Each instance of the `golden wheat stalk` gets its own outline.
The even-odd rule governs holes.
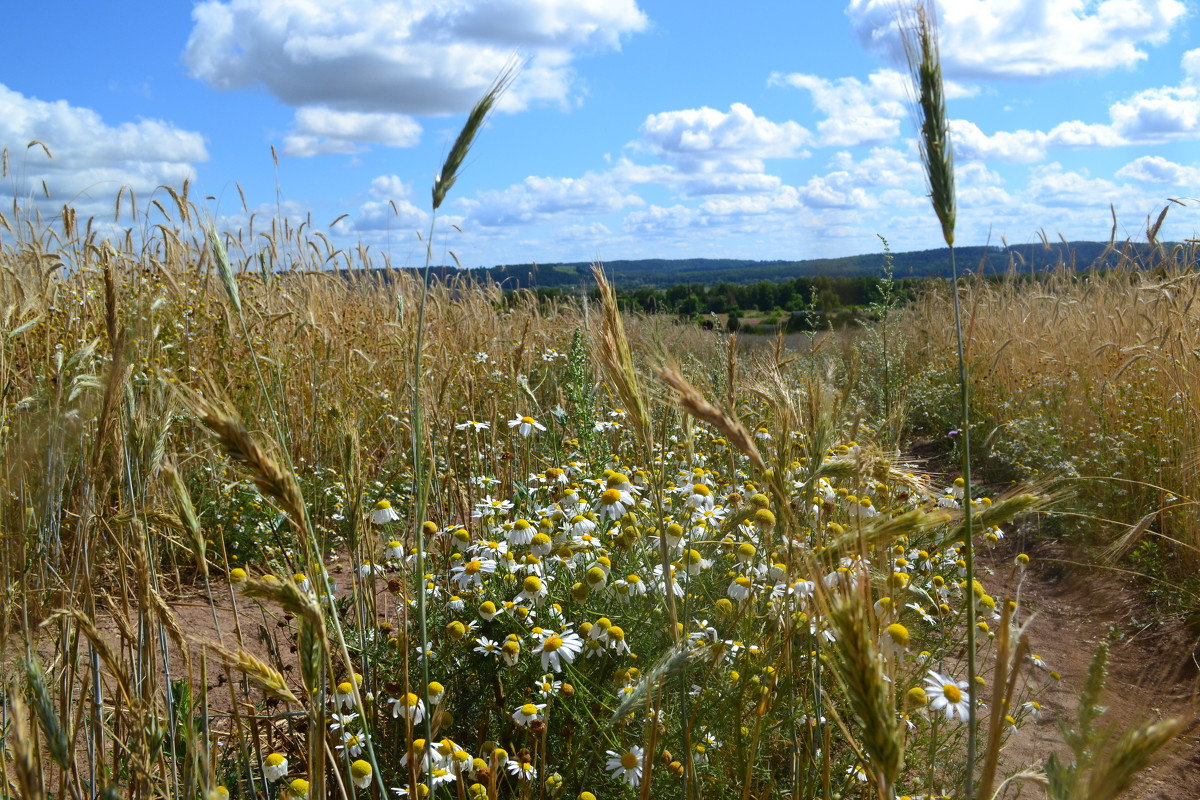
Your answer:
[[[273,696],[300,705],[300,701],[287,685],[283,675],[268,664],[250,653],[240,648],[232,650],[210,640],[193,639],[193,641],[214,653],[223,664],[244,674],[255,686]]]
[[[758,469],[765,471],[767,467],[750,433],[737,418],[713,405],[674,367],[668,365],[658,370],[659,377],[676,392],[682,408],[689,414],[710,424],[723,434],[727,441],[747,456]]]
[[[308,534],[308,524],[305,504],[296,480],[290,471],[282,469],[253,438],[235,411],[194,392],[183,390],[180,394],[183,404],[216,436],[228,456],[245,468],[261,493],[274,500],[304,534]],[[302,535],[301,542],[307,546],[310,537]]]
[[[204,578],[208,576],[208,568],[206,556],[206,542],[190,495],[172,460],[165,458],[162,462],[162,470],[168,481],[173,495],[181,528],[187,536],[198,570]]]
[[[646,403],[638,379],[631,350],[619,309],[615,290],[609,282],[601,264],[593,264],[593,274],[600,292],[603,315],[603,322],[598,335],[598,346],[596,350],[602,370],[605,376],[616,391],[635,430],[643,444],[648,446],[651,439],[649,416]]]
[[[836,636],[832,658],[837,678],[849,705],[850,710],[860,729],[859,740],[868,758],[866,766],[882,797],[892,798],[892,789],[904,764],[904,736],[884,672],[884,662],[877,646],[866,604],[860,592],[854,591],[833,600],[828,612],[829,623]]]
[[[20,692],[11,692],[8,701],[11,717],[10,725],[6,738],[9,744],[10,758],[16,777],[16,782],[20,792],[19,796],[27,800],[41,800],[45,797],[41,771],[38,767],[35,755],[36,744],[29,724],[28,713]]]

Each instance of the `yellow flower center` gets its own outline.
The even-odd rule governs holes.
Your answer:
[[[693,486],[693,493],[703,497],[707,497],[711,495],[711,491],[707,485],[700,483],[698,483]]]
[[[896,644],[903,646],[907,645],[909,641],[909,633],[906,627],[898,623],[887,626],[886,632]]]
[[[538,712],[536,705],[532,704],[526,704],[521,707],[521,711],[522,715],[527,716],[535,716]]]
[[[351,771],[354,776],[358,778],[363,778],[372,775],[372,766],[366,761],[361,759],[354,761],[351,765]]]
[[[635,769],[637,767],[639,760],[637,755],[632,752],[627,752],[621,756],[621,764],[624,769],[629,770]]]
[[[545,652],[553,652],[558,650],[563,644],[563,640],[559,636],[555,635],[547,638],[543,643],[543,648]]]
[[[482,567],[482,562],[479,560],[470,560],[464,567],[464,573],[470,575],[478,574]]]
[[[526,416],[521,417],[521,422],[525,424],[531,424],[535,423],[534,417]]]
[[[621,498],[621,492],[617,489],[607,489],[601,496],[601,504],[610,505],[617,503]]]
[[[525,592],[531,594],[540,592],[542,585],[540,579],[536,576],[529,576],[524,579],[522,586]]]
[[[624,631],[620,626],[612,625],[607,630],[608,636],[615,641],[623,641],[625,637]]]
[[[959,704],[962,700],[962,692],[960,688],[954,684],[947,683],[943,685],[943,696],[952,704]]]

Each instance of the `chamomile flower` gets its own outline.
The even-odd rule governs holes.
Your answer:
[[[542,669],[546,671],[561,672],[564,659],[569,664],[573,662],[583,649],[583,640],[577,634],[565,629],[561,634],[552,634],[546,637],[539,643],[537,651],[541,656]]]
[[[605,490],[596,503],[596,510],[602,518],[606,517],[615,521],[624,516],[634,503],[632,495],[627,491],[614,487]]]
[[[358,733],[354,734],[346,732],[343,738],[343,743],[336,748],[340,755],[344,750],[352,758],[357,758],[361,755],[368,736],[364,733]]]
[[[747,600],[751,597],[754,586],[752,580],[745,576],[739,576],[730,583],[727,592],[730,598],[738,602],[743,602]]]
[[[643,761],[643,748],[634,745],[624,752],[620,753],[611,750],[605,751],[608,756],[606,767],[614,778],[625,781],[631,788],[639,785],[642,779]]]
[[[494,573],[497,567],[496,561],[488,558],[475,558],[460,563],[451,568],[451,579],[460,590],[466,591],[475,588],[483,587],[483,576]]]
[[[521,650],[520,641],[513,634],[501,645],[500,652],[501,656],[507,666],[513,667],[517,665]]]
[[[688,495],[687,502],[690,507],[701,510],[706,510],[714,508],[715,500],[712,491],[705,483],[697,483],[693,485],[690,495]]]
[[[553,674],[545,674],[533,688],[544,697],[550,697],[559,693],[562,687],[562,683],[554,678]]]
[[[522,590],[514,599],[514,603],[520,603],[527,600],[535,605],[541,605],[545,600],[548,594],[548,590],[546,584],[542,579],[535,575],[529,575],[522,581]]]
[[[535,431],[546,431],[546,427],[538,422],[532,416],[519,416],[508,422],[509,427],[516,430],[523,437],[528,437]]]
[[[425,704],[415,693],[409,692],[401,697],[391,699],[393,718],[403,717],[414,725],[421,723],[425,716]]]
[[[333,701],[335,706],[339,706],[346,710],[351,710],[354,706],[354,686],[348,681],[343,681],[336,686],[333,695]]]
[[[390,502],[385,499],[381,499],[375,504],[371,514],[371,521],[377,525],[382,525],[399,520],[399,514],[392,507]]]
[[[545,709],[546,703],[535,704],[531,703],[526,703],[515,710],[511,716],[517,724],[524,727],[528,727],[531,722],[541,718],[541,712]]]
[[[929,701],[929,707],[934,711],[943,711],[948,720],[953,720],[956,715],[963,721],[968,720],[969,708],[969,702],[968,685],[966,681],[955,681],[951,678],[931,670],[926,679],[925,693]]]
[[[471,420],[467,420],[466,422],[460,423],[455,426],[457,430],[470,430],[473,432],[481,432],[490,428],[490,423]]]
[[[910,638],[908,629],[900,623],[893,623],[887,626],[881,637],[881,649],[886,653],[901,656],[906,651]]]
[[[308,781],[302,778],[296,778],[288,784],[287,794],[292,797],[297,798],[307,798],[309,795],[310,785]]]
[[[353,762],[350,769],[352,781],[357,788],[364,789],[370,785],[373,771],[371,765],[365,760],[360,759]]]
[[[537,776],[537,769],[533,766],[531,757],[526,756],[508,760],[506,766],[506,770],[513,776],[522,781],[532,782]]]
[[[274,783],[286,776],[289,766],[287,758],[278,752],[273,752],[267,756],[264,762],[264,776],[269,783]]]

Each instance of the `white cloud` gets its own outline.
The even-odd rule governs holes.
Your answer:
[[[777,123],[756,115],[746,104],[733,103],[728,113],[707,107],[664,112],[650,115],[641,125],[641,142],[654,153],[688,171],[701,170],[705,162],[728,162],[741,165],[743,172],[761,171],[760,159],[800,157],[806,155],[802,148],[811,138],[810,132],[793,121]]]
[[[1132,67],[1147,58],[1145,46],[1165,42],[1174,26],[1184,20],[1187,10],[1183,0],[959,0],[938,0],[941,58],[948,75],[966,77],[1044,78],[1062,75]],[[892,0],[850,0],[845,11],[863,43],[897,52],[896,2]]]
[[[950,121],[951,139],[955,159],[965,161],[978,161],[1035,162],[1045,157],[1046,151],[1047,134],[1040,131],[1019,130],[1010,132],[1000,131],[990,135],[986,134],[974,123],[966,120],[956,119]]]
[[[1174,140],[1200,137],[1200,89],[1190,84],[1174,87],[1153,88],[1139,92],[1130,98],[1116,103],[1110,109],[1113,127],[1129,140],[1145,143],[1159,143]]]
[[[56,206],[69,201],[89,214],[103,206],[110,208],[119,189],[126,184],[143,196],[163,184],[179,187],[183,181],[196,178],[193,164],[209,159],[204,140],[199,133],[183,130],[159,119],[108,125],[95,110],[71,105],[63,100],[49,102],[25,96],[0,84],[0,147],[9,149],[10,171],[22,176],[28,185],[17,188],[19,192],[34,192],[43,197],[41,185],[44,180]],[[40,147],[26,148],[33,139],[45,143],[53,157],[48,159]],[[0,182],[0,192],[10,191],[11,182]],[[96,198],[95,208],[80,200],[89,197]]]
[[[826,176],[813,176],[800,190],[800,197],[806,205],[813,208],[839,208],[844,209],[868,207],[872,204],[870,197],[862,187],[853,186],[841,178],[845,174],[833,173]]]
[[[560,214],[606,214],[632,206],[644,205],[644,201],[635,195],[622,194],[607,175],[589,173],[580,178],[555,178],[532,176],[506,189],[480,192],[473,199],[460,201],[469,211],[469,219],[483,226],[492,227],[543,222]]]
[[[1175,163],[1159,156],[1143,156],[1127,164],[1116,172],[1116,176],[1144,183],[1194,187],[1200,184],[1200,169]]]
[[[1017,163],[1030,163],[1045,159],[1048,147],[1111,147],[1130,143],[1114,126],[1071,121],[1058,124],[1048,132],[1027,130],[999,131],[993,134],[986,134],[975,124],[967,120],[955,119],[950,122],[955,158],[964,161],[999,161]]]
[[[794,212],[801,207],[799,192],[794,187],[786,186],[777,192],[750,196],[709,198],[699,205],[700,210],[713,217],[757,216],[781,212]]]
[[[865,82],[853,77],[845,77],[831,80],[815,75],[799,73],[784,74],[774,73],[769,80],[769,85],[786,86],[806,90],[811,94],[814,106],[826,116],[816,125],[819,136],[816,146],[850,146],[882,143],[895,139],[900,133],[900,120],[908,115],[907,77],[894,70],[881,70],[872,73]]]
[[[369,193],[374,197],[380,199],[403,199],[411,196],[411,186],[403,181],[397,174],[379,175],[371,181]]]
[[[339,233],[422,228],[428,224],[428,213],[406,200],[372,200],[361,204],[357,210],[338,222],[334,229]]]
[[[528,63],[500,106],[515,111],[534,101],[566,102],[573,80],[570,63],[579,51],[618,49],[623,37],[645,29],[649,22],[634,0],[413,0],[401,3],[378,0],[328,0],[319,4],[304,0],[204,0],[192,9],[194,25],[183,58],[193,75],[220,89],[237,89],[260,85],[281,101],[294,107],[317,106],[343,111],[442,114],[466,111],[518,51],[528,56]]]
[[[1087,170],[1064,171],[1060,163],[1053,162],[1033,169],[1027,188],[1028,197],[1034,202],[1047,207],[1106,207],[1120,196],[1128,196],[1127,187],[1121,187],[1108,180],[1090,177]]]
[[[409,116],[399,113],[339,111],[321,106],[306,106],[295,112],[295,130],[285,137],[283,150],[286,154],[298,157],[308,157],[322,154],[363,152],[368,142],[394,147],[410,147],[418,143],[422,130],[420,125]]]
[[[753,159],[730,162],[710,161],[699,162],[691,165],[692,171],[684,171],[671,164],[641,165],[622,157],[608,173],[615,185],[627,187],[637,185],[651,184],[664,186],[686,197],[704,196],[718,194],[748,194],[766,192],[777,189],[782,183],[779,177],[765,173],[763,162]]]
[[[651,205],[648,209],[628,213],[624,219],[624,229],[627,233],[659,235],[671,232],[677,232],[694,227],[703,227],[704,223],[698,210],[682,205],[666,207]]]

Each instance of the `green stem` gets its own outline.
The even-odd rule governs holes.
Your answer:
[[[975,581],[972,521],[973,515],[971,488],[969,389],[965,360],[958,280],[953,244],[949,244],[951,265],[961,412],[962,462],[962,474],[964,485],[963,503],[965,532],[964,555],[966,566],[968,702],[967,756],[964,797],[971,800],[974,794],[974,772],[977,742],[976,674]]]

